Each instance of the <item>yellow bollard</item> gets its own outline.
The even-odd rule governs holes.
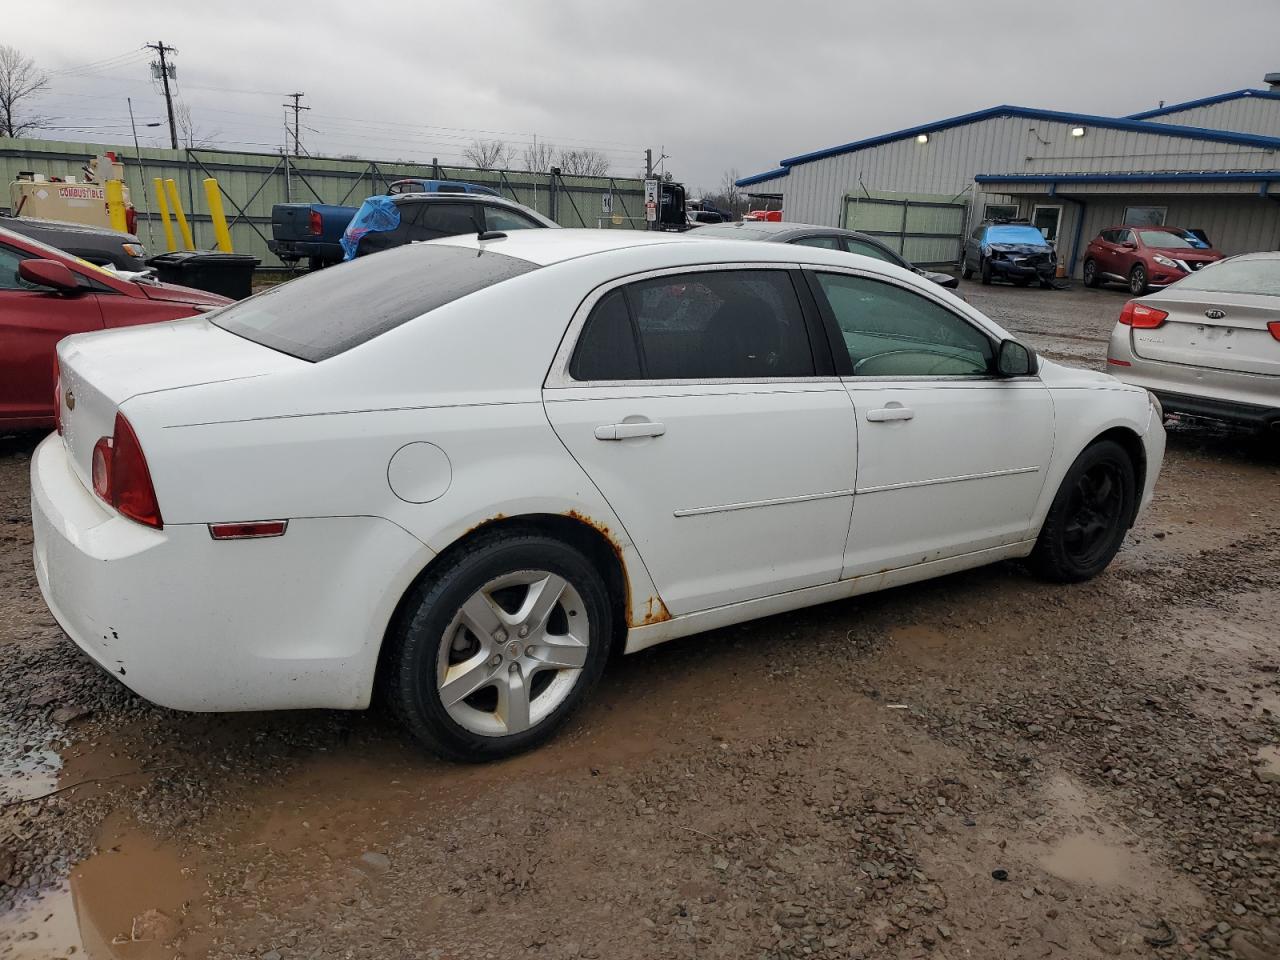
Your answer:
[[[111,228],[123,232],[128,232],[122,181],[112,179],[105,181],[105,191],[109,220]]]
[[[181,234],[185,251],[191,251],[195,249],[192,234],[181,204],[180,197],[175,179],[169,178],[165,182],[169,203]]]
[[[167,202],[165,196],[164,181],[158,177],[153,179],[153,184],[157,201],[157,209],[162,221],[167,250],[171,252],[177,250],[172,224],[170,220]]]
[[[225,253],[233,253],[233,246],[226,220],[225,214],[217,181],[213,178],[207,178],[203,182],[216,240],[217,249]]]

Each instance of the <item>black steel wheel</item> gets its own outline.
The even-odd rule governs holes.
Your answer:
[[[1103,571],[1115,556],[1132,521],[1136,506],[1136,471],[1129,453],[1115,441],[1103,440],[1088,447],[1077,459],[1064,478],[1047,516],[1031,558],[1032,566],[1044,578],[1060,582],[1076,582],[1092,578]]]

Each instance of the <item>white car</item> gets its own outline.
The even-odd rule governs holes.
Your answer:
[[[295,280],[200,318],[66,339],[59,346],[59,428],[32,456],[35,565],[46,603],[74,642],[143,697],[177,709],[207,711],[367,707],[376,687],[424,744],[448,757],[475,760],[507,755],[544,740],[588,694],[614,648],[630,652],[713,628],[1019,556],[1056,581],[1084,580],[1105,568],[1152,492],[1164,453],[1162,414],[1148,392],[1104,375],[1042,361],[988,319],[931,282],[884,261],[815,248],[613,231],[543,230],[409,245]]]

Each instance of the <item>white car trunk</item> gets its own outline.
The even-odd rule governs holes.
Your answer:
[[[1133,328],[1132,341],[1135,354],[1145,359],[1244,373],[1280,376],[1280,346],[1266,325],[1280,318],[1276,296],[1226,294],[1221,301],[1209,300],[1213,295],[1196,291],[1194,299],[1180,299],[1167,294],[1139,302],[1168,312],[1169,316],[1162,326],[1152,329]]]
[[[142,326],[72,337],[62,341],[58,348],[61,391],[59,399],[64,441],[80,479],[92,488],[92,451],[99,438],[112,436],[116,413],[125,402],[138,395],[199,385],[260,376],[296,367],[303,362],[229,333],[200,318],[190,320]]]

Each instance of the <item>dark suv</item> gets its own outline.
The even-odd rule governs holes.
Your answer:
[[[970,280],[976,271],[984,284],[990,284],[994,278],[1004,279],[1023,287],[1037,279],[1043,288],[1051,287],[1057,268],[1056,252],[1037,228],[1025,220],[995,220],[982,222],[966,240],[962,262],[962,277]]]
[[[345,230],[341,242],[350,259],[413,242],[463,234],[534,228],[555,228],[558,224],[527,207],[502,197],[479,194],[463,195],[434,192],[372,197],[366,200]]]

